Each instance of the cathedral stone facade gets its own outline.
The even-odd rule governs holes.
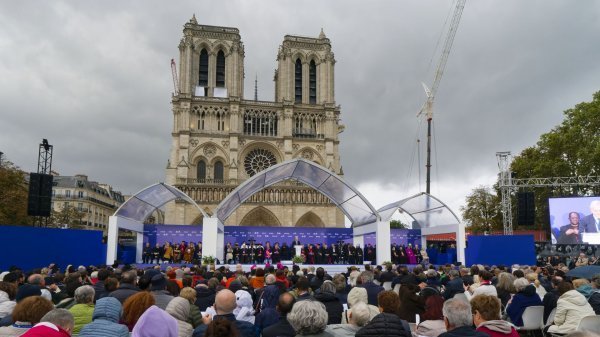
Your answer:
[[[166,182],[179,188],[193,198],[211,216],[217,205],[235,188],[258,172],[278,163],[300,157],[313,161],[341,175],[338,134],[344,130],[340,122],[340,108],[334,100],[334,57],[330,41],[322,31],[317,37],[286,35],[277,53],[277,68],[274,75],[275,96],[273,101],[244,99],[244,46],[238,29],[234,28],[202,25],[193,17],[184,27],[179,49],[180,53],[178,86],[180,91],[171,98],[174,119],[171,150],[166,172]],[[344,227],[344,215],[329,199],[314,189],[295,181],[287,181],[270,187],[254,195],[241,206],[225,221],[225,225],[267,226]],[[201,222],[201,217],[194,207],[182,202],[167,206],[164,222],[172,224],[195,224]]]

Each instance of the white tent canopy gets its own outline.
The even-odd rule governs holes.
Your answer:
[[[106,263],[111,264],[116,260],[117,256],[118,232],[119,228],[130,230],[137,233],[136,248],[136,262],[141,257],[143,246],[143,224],[147,217],[167,203],[174,200],[182,200],[196,206],[205,218],[209,216],[196,204],[196,202],[186,194],[175,187],[162,183],[156,183],[145,188],[134,195],[121,205],[113,215],[109,217],[109,221],[107,247],[107,256]]]

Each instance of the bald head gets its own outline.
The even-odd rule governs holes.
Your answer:
[[[43,276],[40,274],[33,274],[29,276],[27,280],[27,283],[34,285],[43,287],[45,284]]]
[[[227,289],[223,289],[216,294],[215,301],[215,308],[218,315],[223,315],[232,313],[237,306],[235,294],[231,291]]]

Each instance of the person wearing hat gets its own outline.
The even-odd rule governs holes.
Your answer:
[[[177,320],[170,315],[165,311],[156,306],[153,305],[142,314],[133,329],[131,336],[134,337],[178,337],[178,325]]]
[[[174,298],[167,290],[167,280],[161,273],[154,275],[151,279],[151,293],[154,297],[156,302],[156,306],[164,310],[165,310],[169,302]]]

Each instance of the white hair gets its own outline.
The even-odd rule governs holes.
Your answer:
[[[444,302],[442,311],[444,317],[448,320],[448,324],[452,327],[456,328],[464,326],[470,326],[473,324],[473,320],[470,303],[466,301],[459,299],[450,299]]]
[[[95,295],[95,291],[94,288],[88,285],[84,285],[77,288],[74,293],[74,298],[76,302],[76,303],[83,304],[92,303],[94,300]]]
[[[362,302],[358,302],[349,310],[351,313],[350,321],[356,325],[360,327],[364,326],[369,322],[370,318],[370,311],[367,304]]]
[[[515,287],[517,292],[521,291],[530,284],[528,280],[527,279],[522,277],[523,278],[517,278],[513,283]]]
[[[303,300],[295,303],[290,313],[288,313],[287,318],[290,324],[297,334],[304,335],[317,334],[323,332],[327,326],[328,318],[328,314],[323,303],[311,300]]]

